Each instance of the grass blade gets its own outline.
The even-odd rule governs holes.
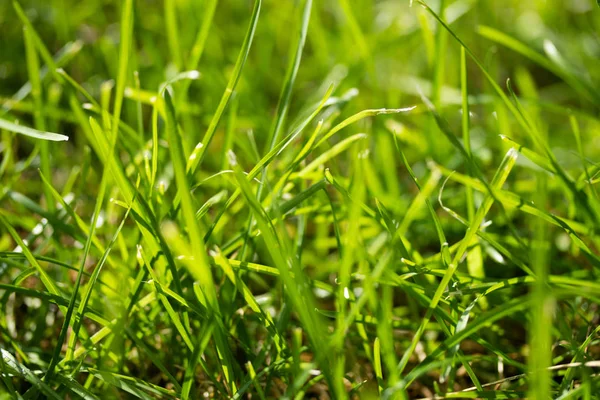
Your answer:
[[[52,141],[68,141],[69,137],[65,135],[49,132],[41,131],[31,128],[24,126],[18,125],[12,122],[0,118],[0,128],[8,131],[13,132],[37,139]]]

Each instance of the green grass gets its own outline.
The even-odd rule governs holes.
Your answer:
[[[600,208],[599,185],[600,83],[600,10],[593,0],[548,1],[406,0],[298,1],[136,0],[19,0],[0,4],[0,399],[79,398],[198,399],[407,398],[599,399],[600,337]]]

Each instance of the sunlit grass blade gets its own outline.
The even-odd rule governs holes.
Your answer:
[[[65,135],[49,132],[41,131],[31,128],[13,123],[4,119],[0,119],[0,128],[8,131],[18,133],[30,137],[37,139],[52,141],[68,141],[69,137]]]
[[[381,115],[401,113],[408,112],[414,110],[417,106],[412,106],[410,107],[401,108],[395,109],[370,109],[364,110],[351,116],[344,120],[328,131],[319,139],[317,143],[314,147],[318,147],[338,132],[350,125],[365,118],[370,117]]]
[[[320,155],[308,165],[298,172],[292,175],[292,179],[296,177],[299,178],[304,178],[316,169],[323,165],[328,161],[335,157],[349,148],[354,142],[362,140],[368,138],[368,134],[360,133],[344,139],[327,150]]]
[[[164,94],[167,119],[167,136],[170,144],[169,148],[178,186],[178,193],[181,199],[182,210],[188,232],[195,263],[185,263],[189,271],[199,283],[204,297],[204,304],[214,317],[219,318],[220,312],[215,287],[203,240],[203,234],[195,215],[195,209],[191,195],[186,173],[181,137],[178,131],[174,107],[168,90]],[[234,373],[231,366],[231,353],[226,341],[225,334],[218,325],[215,336],[219,350],[224,358],[224,368],[228,369],[230,374]],[[229,383],[234,385],[232,389],[236,386],[231,380]],[[232,375],[228,379],[235,380]]]
[[[262,1],[174,0],[102,2],[0,0],[0,253],[0,398],[138,398],[142,399],[249,398],[530,398],[592,399],[599,385],[597,359],[600,256],[599,150],[597,143],[600,129],[596,29],[590,2],[574,1],[561,8],[550,2],[478,2],[473,0],[389,1],[362,0],[269,2]]]
[[[202,163],[208,148],[213,138],[223,113],[237,85],[250,50],[254,36],[261,8],[262,0],[255,0],[254,6],[250,20],[249,26],[237,60],[232,73],[222,97],[216,110],[213,115],[209,126],[203,137],[202,141],[197,144],[187,160],[186,169],[188,173],[193,174]]]
[[[100,212],[102,207],[105,195],[108,178],[110,176],[111,164],[109,163],[105,168],[103,172],[89,233],[84,249],[81,264],[76,280],[75,285],[63,324],[52,358],[44,379],[46,382],[51,381],[54,375],[54,369],[58,364],[61,350],[66,337],[67,332],[71,323],[71,319],[75,306],[75,302],[79,294],[79,289],[85,265],[91,246]],[[119,72],[117,80],[117,92],[115,103],[112,134],[109,141],[107,156],[112,158],[117,137],[120,115],[123,98],[123,91],[125,84],[127,69],[129,47],[131,42],[133,18],[132,13],[133,4],[131,0],[126,0],[123,6],[122,15]]]
[[[88,255],[90,251],[98,220],[105,196],[107,181],[110,172],[105,170],[103,173],[95,206],[90,225],[89,233],[85,245],[74,287],[69,304],[53,355],[44,379],[47,382],[52,380],[54,375],[54,369],[58,364],[61,350],[71,323],[71,318],[75,308],[75,303],[79,294],[79,289],[81,282]]]
[[[312,6],[312,0],[305,0],[303,11],[301,15],[301,23],[297,43],[290,55],[285,79],[282,87],[274,120],[268,136],[266,152],[268,153],[272,151],[280,137],[284,122],[287,116],[290,103],[293,86],[299,69],[309,24]],[[267,177],[268,169],[268,165],[265,165],[262,174],[261,182],[257,191],[257,199],[261,200]],[[247,232],[251,229],[253,218],[252,214],[248,217]],[[245,257],[246,246],[242,251],[242,257]]]
[[[268,154],[263,157],[247,175],[247,179],[251,180],[256,178],[266,165],[267,165],[297,138],[314,118],[323,110],[333,91],[333,87],[330,86],[321,101],[309,116],[303,121],[288,135],[277,144]],[[237,188],[227,201],[222,210],[217,216],[212,224],[208,229],[206,234],[205,241],[211,235],[217,224],[226,211],[241,194],[241,190]]]
[[[2,358],[2,363],[3,369],[2,373],[10,373],[15,375],[24,377],[28,381],[37,388],[49,398],[60,400],[62,397],[41,380],[28,368],[18,362],[11,353],[3,349],[0,349],[0,354]],[[5,372],[4,368],[6,368],[6,372]]]
[[[289,299],[293,303],[315,349],[315,355],[324,365],[327,376],[332,388],[338,387],[333,382],[332,371],[328,371],[332,365],[330,357],[327,353],[326,344],[323,339],[325,334],[319,317],[315,315],[312,295],[307,293],[304,275],[292,260],[291,262],[295,277],[293,279],[289,270],[290,259],[284,254],[282,244],[276,235],[272,225],[264,211],[254,196],[247,180],[237,163],[236,156],[230,153],[230,163],[236,172],[236,180],[245,199],[254,212],[261,234],[269,252],[280,273],[280,277],[288,292]]]

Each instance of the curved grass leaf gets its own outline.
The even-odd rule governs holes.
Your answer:
[[[69,137],[64,135],[50,132],[40,131],[35,129],[20,125],[14,123],[4,119],[0,118],[0,129],[4,129],[8,131],[13,132],[37,139],[52,141],[68,141]]]

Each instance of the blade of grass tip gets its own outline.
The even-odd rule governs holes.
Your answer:
[[[346,119],[327,132],[323,136],[317,143],[314,147],[316,148],[324,143],[336,133],[348,126],[356,122],[365,118],[380,115],[393,114],[412,111],[417,107],[415,106],[408,107],[396,109],[389,109],[385,108],[377,109],[370,109],[364,110]]]
[[[201,220],[207,213],[211,207],[222,202],[226,200],[228,192],[224,189],[208,199],[198,210],[196,213],[196,219]]]
[[[262,158],[248,174],[247,179],[252,180],[256,178],[264,166],[268,164],[299,136],[303,131],[321,112],[328,102],[333,91],[333,86],[330,86],[322,99],[310,116],[300,123],[296,129],[279,142],[274,149]],[[205,240],[209,240],[208,239],[219,222],[221,218],[242,192],[239,188],[230,196],[225,205],[216,217],[206,233]],[[295,162],[301,162],[297,158]]]
[[[253,383],[259,398],[262,400],[266,400],[266,398],[263,390],[261,386],[260,387],[260,383],[257,379],[257,375],[255,370],[252,364],[249,360],[246,364],[246,368],[248,372],[249,377]]]
[[[423,319],[411,342],[410,346],[404,354],[397,368],[397,374],[401,375],[417,345],[425,329],[447,286],[454,274],[464,253],[470,244],[494,201],[492,194],[488,194],[478,209],[463,239],[460,243],[459,247],[447,269],[434,295]],[[497,190],[501,188],[511,171],[515,163],[518,153],[512,147],[505,156],[496,173],[491,183],[492,190]]]
[[[33,41],[32,35],[27,27],[23,27],[25,42],[26,60],[29,79],[31,83],[31,94],[35,108],[34,111],[34,120],[35,128],[41,131],[47,131],[44,116],[44,104],[40,74],[40,68],[38,56]],[[40,153],[40,166],[43,173],[51,179],[49,145],[46,140],[39,143]],[[52,199],[52,196],[47,187],[44,187],[44,194],[46,201],[46,206],[50,212],[54,212],[55,207],[55,203]]]
[[[175,111],[169,91],[165,90],[163,97],[166,108],[166,127],[169,146],[179,196],[180,196],[184,221],[188,231],[193,253],[195,267],[190,268],[190,264],[186,264],[190,273],[200,285],[202,292],[205,297],[205,305],[214,318],[221,318],[220,311],[211,269],[207,256],[203,236],[199,223],[195,217],[195,210],[187,178],[181,139],[177,126],[177,121]],[[234,372],[231,365],[231,351],[227,344],[226,335],[219,324],[215,332],[215,337],[218,349],[225,360],[223,367],[229,369],[232,375]],[[234,378],[230,377],[230,382],[235,389]]]
[[[159,86],[158,94],[161,95],[167,86],[172,86],[174,83],[186,80],[197,80],[201,78],[201,73],[196,70],[191,70],[187,71],[184,71],[177,74],[173,77],[162,83]],[[151,102],[154,102],[158,100],[151,97]]]
[[[226,107],[239,80],[243,68],[247,59],[254,36],[261,8],[262,0],[255,0],[254,6],[249,25],[242,47],[230,78],[224,93],[201,142],[198,143],[190,155],[187,161],[186,168],[187,173],[193,174],[203,161],[206,151],[212,140],[225,108]]]
[[[369,135],[362,133],[360,133],[344,139],[320,155],[308,165],[296,174],[293,174],[293,177],[301,178],[305,178],[315,170],[330,160],[349,148],[354,142],[366,139]]]
[[[294,375],[298,375],[300,373],[302,360],[301,359],[302,348],[303,336],[303,331],[301,327],[297,327],[293,329],[291,339],[292,360],[293,362],[290,369],[291,373],[289,379],[292,380]]]
[[[81,93],[90,104],[98,108],[99,109],[103,109],[93,96],[90,95],[88,91],[84,88],[77,82],[62,68],[58,68],[55,72],[65,80],[75,91]]]
[[[535,164],[539,167],[554,175],[557,173],[551,162],[547,158],[540,154],[522,145],[516,141],[509,137],[504,135],[500,135],[500,139],[510,144],[511,146],[516,148],[518,152]]]
[[[229,152],[230,164],[234,170],[236,179],[240,190],[248,204],[253,209],[262,238],[266,244],[266,248],[279,271],[280,277],[286,289],[289,298],[299,316],[303,326],[307,333],[313,347],[315,357],[321,364],[331,389],[335,390],[339,386],[335,384],[335,379],[331,371],[332,363],[326,347],[325,330],[319,317],[315,312],[316,307],[311,292],[307,290],[308,286],[305,281],[304,274],[295,261],[294,257],[287,257],[283,251],[283,247],[274,231],[270,220],[254,195],[247,179],[240,167],[233,152]],[[344,393],[334,393],[339,398],[345,398]],[[292,271],[289,270],[291,262]]]
[[[20,134],[37,139],[52,141],[68,141],[69,137],[64,135],[50,132],[40,131],[39,130],[20,125],[14,123],[0,118],[0,129],[4,129],[8,131]]]
[[[112,93],[115,85],[115,81],[111,79],[112,80],[105,81],[100,84],[99,96],[100,98],[100,106],[99,110],[97,110],[99,117],[102,121],[104,130],[108,133],[111,132],[111,119],[110,108]],[[93,111],[93,107],[89,107],[89,105],[84,104],[84,108]],[[108,141],[110,144],[110,136],[106,136],[108,137]],[[123,120],[118,122],[122,124]]]

